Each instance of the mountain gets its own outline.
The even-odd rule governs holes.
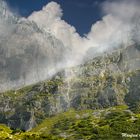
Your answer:
[[[59,114],[60,112],[64,112],[72,108],[79,110],[93,109],[93,110],[106,108],[121,105],[127,105],[130,110],[134,112],[139,112],[140,90],[139,83],[140,85],[140,69],[139,65],[140,55],[139,46],[135,45],[122,48],[110,53],[99,56],[81,65],[74,67],[65,69],[57,74],[49,80],[17,90],[14,90],[3,93],[0,94],[0,122],[6,124],[14,129],[19,128],[23,130],[30,130],[38,124],[39,124],[47,117]]]
[[[71,67],[66,67],[67,62],[65,58],[70,54],[69,49],[64,46],[62,42],[55,37],[50,32],[43,29],[34,22],[14,15],[8,10],[7,6],[3,0],[0,0],[0,81],[0,139],[24,140],[27,139],[31,140],[52,139],[66,139],[70,140],[85,139],[122,139],[122,133],[139,134],[140,112],[140,45],[135,40],[131,46],[121,46],[117,48],[101,54],[97,54],[93,58],[93,53],[94,49],[89,49],[86,53],[83,61],[81,64]]]
[[[36,23],[28,20],[29,19],[22,18],[12,14],[8,9],[7,6],[3,0],[0,0],[0,20],[1,18],[0,25],[0,78],[1,76],[0,83],[0,91],[3,91],[13,89],[17,89],[40,81],[45,80],[52,76],[55,72],[59,70],[63,63],[65,63],[64,60],[65,55],[68,50],[67,49],[60,40],[56,39],[49,31],[44,31],[44,29],[40,28]]]
[[[12,13],[8,10],[8,7],[4,0],[0,0],[0,16],[1,22],[3,20],[7,21],[6,20],[10,23],[14,23],[17,19],[17,17]]]

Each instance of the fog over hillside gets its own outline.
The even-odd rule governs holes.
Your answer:
[[[96,56],[101,54],[118,48],[123,46],[124,47],[130,46],[134,44],[139,44],[140,28],[139,24],[140,22],[140,9],[139,11],[140,4],[140,0],[132,0],[134,1],[127,0],[112,2],[107,1],[101,4],[101,10],[105,15],[102,20],[92,25],[89,33],[82,37],[77,33],[75,28],[62,19],[63,13],[60,5],[55,2],[50,2],[39,11],[33,12],[30,16],[26,18],[22,17],[15,13],[9,10],[10,9],[7,5],[4,0],[0,0],[0,78],[0,91],[7,90],[13,88],[17,88],[44,80],[48,78],[63,68],[68,67],[82,63],[85,59],[89,59]]]

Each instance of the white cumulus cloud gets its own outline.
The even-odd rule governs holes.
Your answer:
[[[105,13],[105,16],[99,21],[92,25],[90,32],[85,36],[87,37],[81,37],[76,31],[75,27],[72,26],[62,19],[63,13],[61,8],[60,5],[55,2],[51,2],[45,6],[41,11],[35,12],[28,17],[29,20],[33,20],[34,21],[40,26],[47,30],[50,30],[54,36],[62,41],[64,45],[68,47],[72,50],[75,60],[81,60],[85,53],[89,48],[93,48],[93,57],[96,52],[100,53],[120,46],[123,44],[125,46],[129,45],[133,43],[134,35],[136,39],[136,37],[134,34],[135,26],[139,23],[140,11],[139,9],[140,5],[140,1],[136,0],[130,1],[132,0],[123,0],[121,1],[119,0],[114,2],[106,1],[102,3],[102,7],[101,11]],[[139,33],[139,29],[136,31],[138,35]]]
[[[27,18],[20,17],[20,18],[15,17],[13,13],[9,9],[4,2],[4,0],[0,0],[0,67],[0,76],[3,77],[0,83],[0,88],[4,85],[3,89],[8,88],[4,86],[13,87],[16,85],[25,85],[40,81],[48,78],[48,76],[54,74],[62,68],[82,63],[85,58],[91,58],[102,54],[103,52],[107,52],[122,46],[123,45],[125,47],[134,43],[140,43],[140,9],[139,11],[140,4],[140,0],[120,0],[111,2],[107,1],[101,4],[101,10],[105,15],[102,20],[98,21],[92,25],[89,33],[82,37],[77,33],[76,28],[68,23],[62,19],[63,11],[58,3],[54,2],[50,2],[39,11],[34,12]],[[10,85],[14,83],[15,85]],[[13,82],[12,80],[16,80]]]

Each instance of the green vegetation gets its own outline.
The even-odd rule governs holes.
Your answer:
[[[0,127],[0,140],[63,140],[63,138],[57,137],[47,134],[43,134],[36,132],[23,132],[20,130],[12,130],[4,125],[1,124]]]
[[[40,132],[43,134],[47,134],[46,133],[55,135],[56,137],[60,137],[64,138],[68,140],[76,140],[80,139],[89,140],[94,140],[98,139],[102,140],[107,139],[111,140],[126,139],[130,139],[128,138],[124,138],[122,137],[122,133],[135,134],[139,134],[140,126],[140,119],[139,114],[134,114],[129,110],[128,110],[126,106],[119,106],[115,107],[102,110],[97,110],[95,111],[91,110],[77,111],[71,110],[68,112],[61,114],[58,115],[52,118],[45,120],[44,122],[34,129],[31,131]]]
[[[122,133],[133,134],[139,134],[140,126],[140,114],[135,114],[130,111],[127,106],[115,106],[117,107],[112,107],[107,109],[99,110],[87,110],[77,111],[73,109],[71,109],[65,113],[61,113],[55,116],[48,118],[45,120],[39,125],[30,131],[26,132],[23,132],[19,130],[12,130],[4,125],[0,125],[0,139],[3,140],[81,140],[79,139],[88,140],[119,140],[117,139],[124,140],[129,140],[130,138],[128,137],[122,137]],[[137,138],[132,138],[130,139],[132,140],[139,139]]]

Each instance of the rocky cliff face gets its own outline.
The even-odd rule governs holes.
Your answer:
[[[16,89],[39,81],[45,80],[56,71],[60,68],[59,65],[65,62],[63,62],[64,58],[64,54],[65,54],[67,50],[64,46],[62,42],[55,38],[49,31],[45,31],[36,25],[36,23],[32,22],[27,19],[21,18],[14,15],[9,11],[4,1],[0,0],[0,78],[0,91],[3,91],[8,90],[14,88]]]
[[[8,10],[8,7],[4,0],[0,0],[0,17],[1,21],[0,22],[4,21],[2,20],[6,21],[6,19],[9,23],[13,23],[17,20],[17,16],[16,18],[15,15]]]
[[[139,98],[135,96],[135,93],[138,97],[139,95],[139,86],[138,86],[140,82],[139,79],[140,79],[139,75],[140,71],[140,53],[138,47],[140,46],[133,45],[126,48],[123,48],[119,50],[97,57],[92,60],[87,62],[79,67],[73,68],[71,70],[73,76],[72,79],[68,80],[69,90],[68,98],[70,103],[70,107],[75,107],[79,109],[83,109],[90,108],[95,109],[112,106],[117,105],[125,104],[129,104],[129,103],[131,99],[130,95],[134,97],[132,98],[135,99],[131,102],[132,104],[137,100],[139,103]],[[66,92],[65,88],[63,89],[62,87],[62,92],[64,93]],[[128,98],[129,95],[129,100]]]
[[[13,128],[19,128],[25,130],[29,130],[35,126],[48,116],[56,115],[57,113],[66,111],[70,108],[74,108],[78,110],[85,109],[97,109],[106,108],[111,106],[122,105],[128,105],[131,110],[135,111],[139,111],[140,93],[140,53],[138,45],[134,45],[100,56],[86,62],[82,65],[64,70],[58,73],[51,79],[19,90],[11,91],[4,93],[0,93],[0,123],[4,123]]]

